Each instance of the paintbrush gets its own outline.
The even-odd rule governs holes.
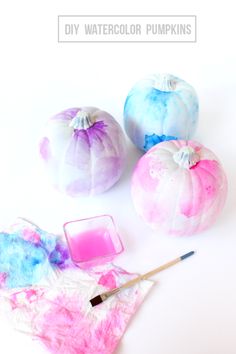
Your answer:
[[[128,288],[134,285],[140,281],[147,279],[156,274],[174,265],[191,256],[196,252],[192,251],[179,257],[169,262],[154,269],[127,282],[119,287],[113,289],[96,296],[90,300],[90,302],[93,307],[103,302],[111,296],[119,292],[124,289]]]

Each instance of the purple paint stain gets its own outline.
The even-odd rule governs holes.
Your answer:
[[[81,195],[87,195],[90,191],[91,184],[90,180],[85,180],[79,179],[74,181],[69,184],[66,190],[68,194],[68,195],[75,196],[79,193],[81,193]]]
[[[81,111],[81,109],[79,108],[71,108],[66,110],[65,110],[55,115],[50,119],[55,120],[70,120],[74,118],[79,111]]]
[[[102,121],[98,121],[90,127],[86,129],[75,129],[74,131],[73,138],[69,147],[68,148],[65,158],[66,163],[70,165],[76,166],[83,169],[91,155],[91,148],[93,148],[93,153],[96,155],[100,153],[104,148],[103,141],[106,134],[105,130],[106,124]],[[78,151],[80,151],[80,155],[78,155]],[[85,182],[86,186],[88,184]]]
[[[89,146],[90,147],[91,147],[93,138],[94,139],[101,138],[101,139],[104,137],[105,133],[105,129],[107,126],[103,121],[100,121],[96,122],[90,127],[86,129],[75,129],[74,132],[74,136],[77,138],[81,138],[85,140]]]
[[[69,254],[68,250],[66,246],[59,243],[57,243],[55,248],[51,254],[49,255],[49,259],[50,263],[56,264],[60,269],[66,268],[66,260],[70,259],[69,258]]]

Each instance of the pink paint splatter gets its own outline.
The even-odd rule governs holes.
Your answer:
[[[90,328],[88,319],[82,315],[79,305],[78,296],[65,297],[60,295],[54,299],[47,312],[41,315],[37,319],[36,328],[37,335],[51,353],[65,354],[84,353],[90,346],[91,336],[88,330]]]
[[[43,288],[38,288],[37,290],[35,289],[28,289],[19,291],[10,295],[10,302],[13,310],[18,308],[25,307],[27,307],[29,303],[30,304],[39,300],[43,296],[44,292]]]
[[[116,287],[116,281],[114,273],[111,269],[108,273],[104,274],[99,278],[98,283],[99,284],[104,286],[108,288],[108,289],[112,289]]]
[[[40,234],[33,230],[28,228],[27,228],[23,230],[22,231],[22,238],[30,242],[34,243],[38,243],[40,240]]]
[[[151,160],[147,158],[143,160],[142,159],[142,163],[138,164],[136,168],[136,173],[133,174],[132,183],[134,185],[142,185],[144,189],[148,192],[154,191],[152,190],[156,188],[156,187],[158,183],[158,179],[157,176],[153,176],[152,171],[152,169],[150,165]],[[157,171],[156,168],[155,171]]]
[[[100,310],[94,308],[90,310],[89,316],[82,310],[77,296],[66,297],[62,296],[57,296],[53,301],[48,311],[38,320],[36,325],[39,337],[51,353],[64,354],[109,354],[113,353],[129,321],[130,317],[135,311],[137,307],[136,297],[128,304],[117,303],[115,307],[108,310],[107,307],[102,310],[106,312],[105,317],[100,320]]]
[[[0,288],[3,287],[4,287],[7,277],[7,273],[3,272],[1,272],[0,275]]]
[[[131,279],[134,275],[130,274],[115,266],[107,266],[108,270],[101,267],[97,270],[92,271],[90,276],[80,269],[64,271],[53,285],[48,288],[32,288],[27,291],[23,290],[12,294],[10,298],[10,302],[12,306],[12,315],[13,319],[21,318],[21,321],[16,321],[17,329],[21,330],[27,326],[27,332],[32,333],[33,337],[39,339],[45,346],[50,353],[57,354],[112,354],[117,346],[126,328],[129,321],[141,303],[151,286],[151,282],[143,282],[132,288],[126,290],[117,296],[113,297],[96,307],[92,307],[89,301],[92,296],[101,291],[101,287],[98,282],[105,284],[107,289],[116,284],[122,283],[128,279]]]

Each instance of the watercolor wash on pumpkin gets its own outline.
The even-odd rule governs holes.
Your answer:
[[[40,153],[45,165],[49,176],[54,186],[59,190],[71,196],[92,195],[101,193],[112,187],[119,179],[124,169],[126,153],[126,144],[124,134],[120,126],[110,114],[93,107],[77,108],[69,109],[58,114],[50,119],[46,127],[46,133],[40,143]]]
[[[212,225],[216,220],[224,205],[227,193],[227,179],[220,163],[216,156],[209,150],[200,144],[192,141],[175,141],[163,142],[155,146],[142,157],[137,164],[132,177],[132,198],[136,209],[139,215],[155,230],[163,230],[168,233],[174,235],[189,235],[203,231]],[[186,159],[186,148],[191,152],[193,160]]]
[[[124,121],[126,133],[134,144],[140,149],[146,151],[156,144],[166,140],[187,139],[193,136],[196,129],[198,118],[198,99],[195,90],[185,81],[169,74],[158,75],[154,75],[149,78],[139,81],[130,91],[126,99],[124,107]]]

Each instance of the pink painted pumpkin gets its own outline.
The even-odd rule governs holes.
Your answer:
[[[191,141],[176,140],[163,142],[155,146],[151,149],[139,160],[133,174],[132,181],[132,196],[135,207],[139,215],[154,229],[161,229],[169,234],[176,235],[191,235],[202,231],[210,227],[217,218],[225,202],[227,191],[227,180],[225,174],[219,161],[215,154],[199,143]]]

